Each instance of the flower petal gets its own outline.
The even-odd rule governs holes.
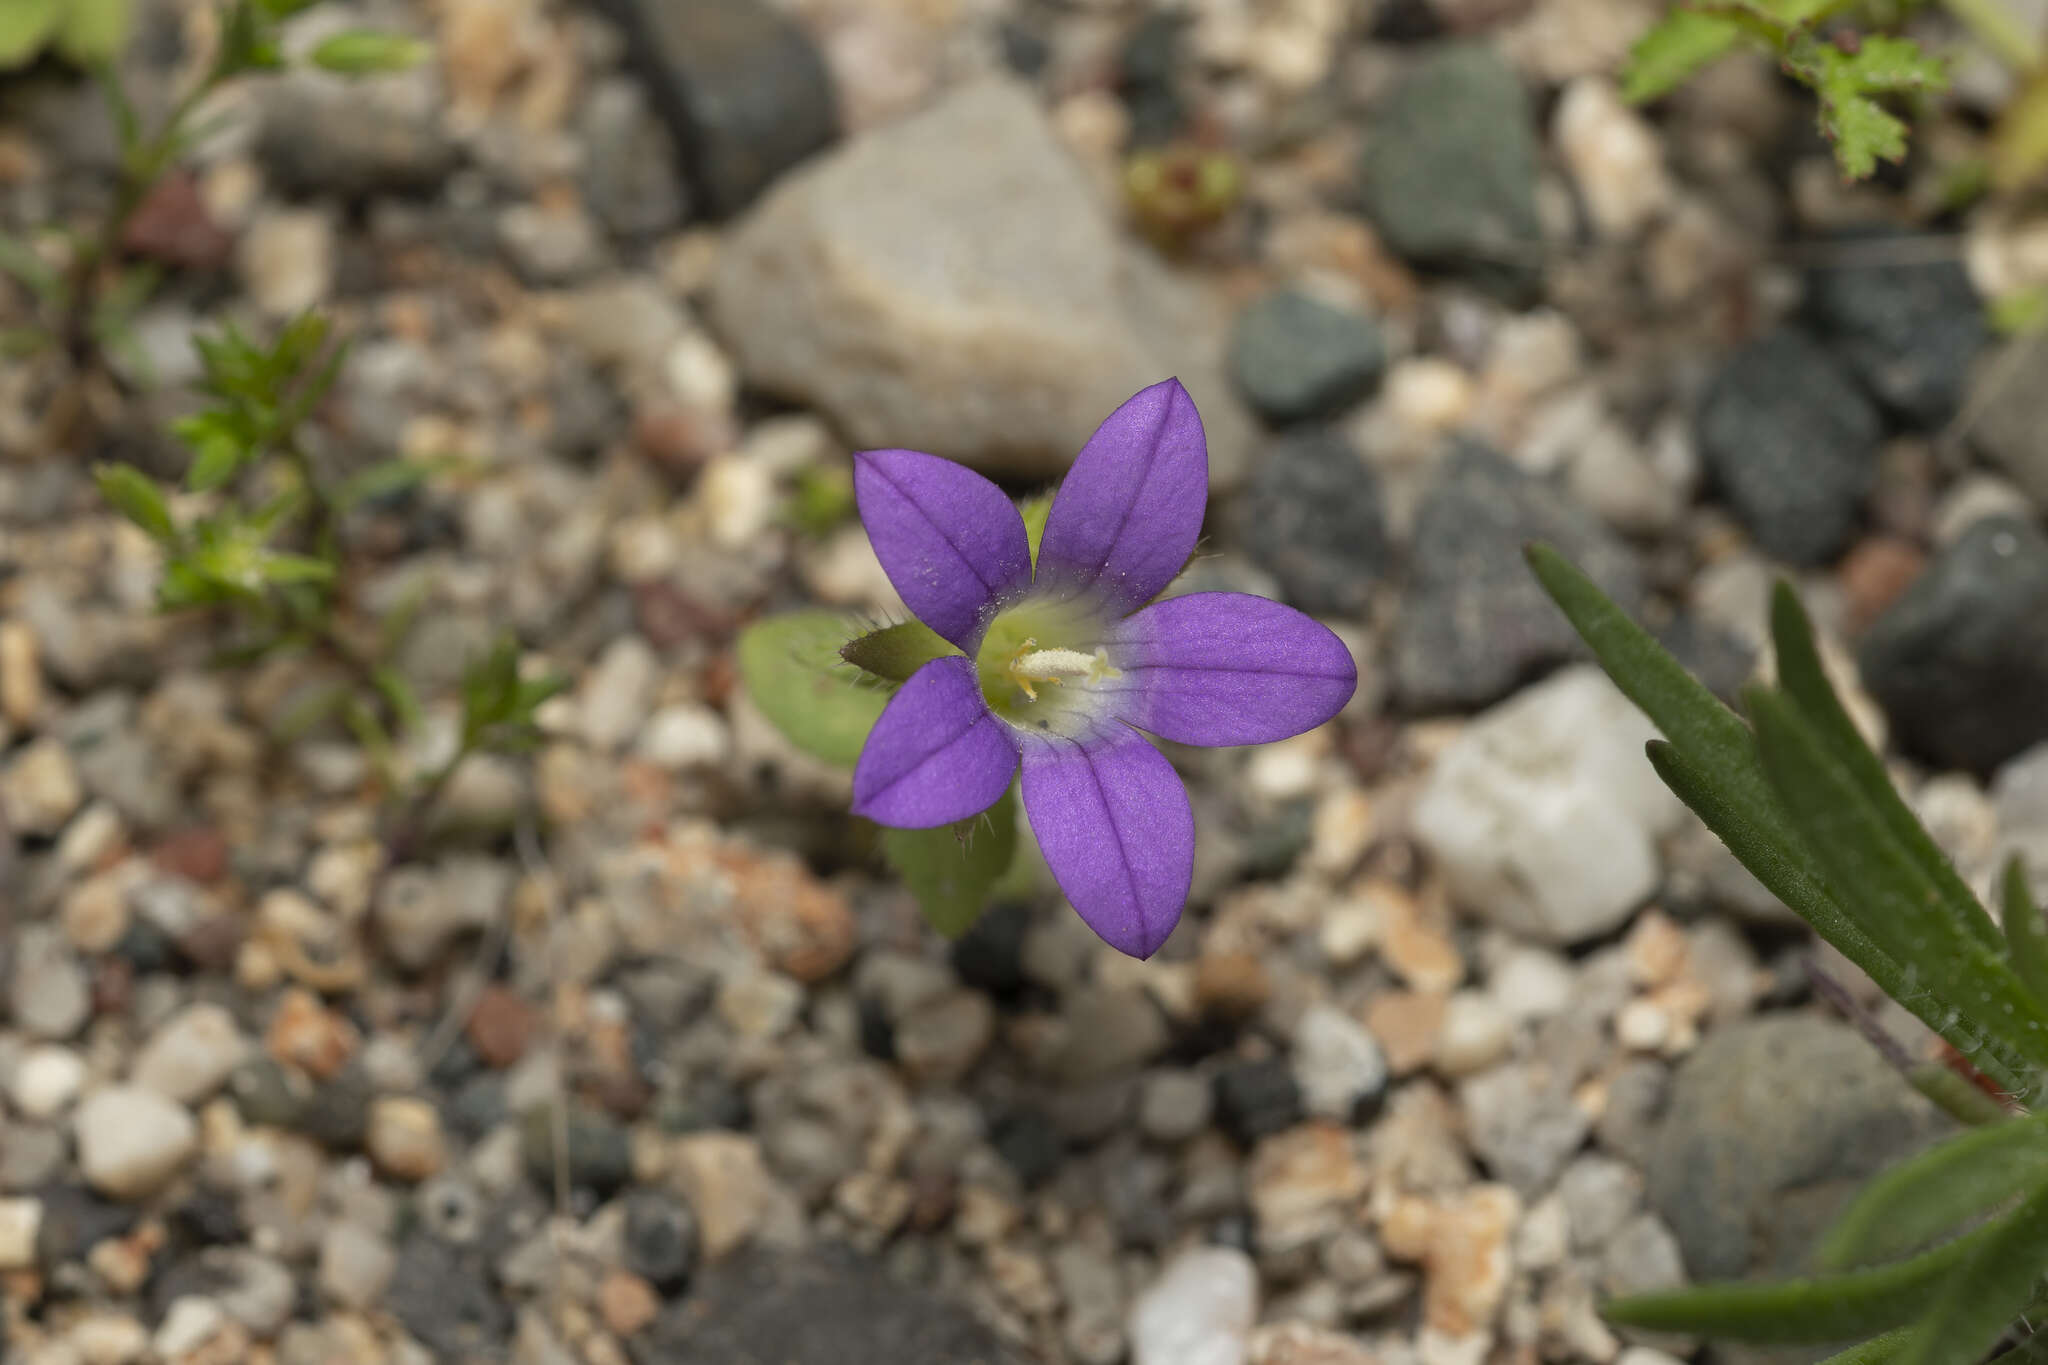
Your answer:
[[[1295,735],[1330,720],[1354,694],[1358,672],[1348,649],[1332,631],[1295,609],[1267,599],[1240,593],[1202,592],[1166,599],[1141,609],[1111,629],[1109,652],[1123,676],[1095,689],[1121,692],[1119,713],[1126,722],[1169,740],[1206,747],[1266,743]]]
[[[946,656],[923,665],[890,700],[870,732],[854,770],[852,812],[881,824],[902,828],[932,828],[976,815],[999,799],[1016,772],[1020,755],[1006,727],[990,713],[981,694],[973,664],[962,656]]]
[[[1193,815],[1186,791],[1167,759],[1145,739],[1124,727],[1117,726],[1085,742],[1029,740],[1024,745],[1022,796],[1034,832],[1057,883],[1083,919],[1108,945],[1137,958],[1149,957],[1165,941],[1179,919],[1191,881],[1194,843]]]
[[[1198,540],[1206,506],[1208,465],[1205,434],[1195,404],[1176,378],[1141,390],[1104,421],[1077,456],[1050,509],[1039,551],[1039,578],[1065,587],[1097,589],[1118,611],[1129,611],[1156,596],[1183,568]]]
[[[950,642],[970,651],[994,604],[1005,594],[1028,583],[1031,571],[1030,550],[1022,520],[1014,504],[990,481],[962,465],[921,452],[893,449],[856,453],[854,478],[857,507],[877,557],[910,611]]]

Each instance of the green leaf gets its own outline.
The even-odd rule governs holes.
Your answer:
[[[880,680],[900,684],[932,659],[959,652],[953,645],[921,622],[914,619],[864,634],[846,643],[839,650],[840,657],[848,663]]]
[[[1939,891],[1908,852],[1892,836],[1850,773],[1830,755],[1814,728],[1783,692],[1753,687],[1746,693],[1766,768],[1793,822],[1833,883],[1842,886],[1858,907],[1858,921],[1895,960],[1913,963],[1928,990],[1962,1012],[1965,1026],[2002,1042],[2038,1067],[2048,1062],[2048,1012],[2028,994],[1999,954],[1973,937],[1941,904]]]
[[[160,543],[171,544],[177,540],[177,531],[164,496],[154,481],[133,466],[122,464],[99,464],[93,470],[96,484],[103,497],[126,517]]]
[[[2048,1176],[2048,1115],[2034,1115],[1971,1130],[1884,1171],[1864,1187],[1821,1240],[1815,1263],[1825,1270],[1892,1260],[1953,1232],[1972,1219],[1992,1211]]]
[[[2048,924],[2033,899],[2022,860],[2016,854],[2007,861],[2001,878],[2000,897],[2005,940],[2013,969],[2037,1000],[2048,1005]]]
[[[839,650],[849,636],[844,617],[832,611],[813,610],[766,618],[748,627],[738,639],[736,651],[741,680],[760,711],[797,747],[828,762],[851,767],[888,698],[886,692],[862,681],[860,673],[840,659]]]
[[[262,572],[265,579],[272,584],[282,586],[296,584],[329,582],[335,575],[335,566],[328,561],[305,555],[271,552],[262,558]]]
[[[990,808],[975,817],[934,829],[883,829],[881,840],[886,855],[917,900],[925,919],[941,934],[951,939],[965,932],[984,909],[993,888],[1009,868],[1017,847],[1015,785]]]
[[[419,39],[397,33],[372,30],[353,30],[332,35],[316,45],[309,55],[311,62],[323,70],[342,75],[355,76],[399,72],[411,69],[425,60],[431,51],[429,45]]]
[[[1699,70],[1731,49],[1742,35],[1738,24],[1722,16],[1683,8],[1671,10],[1632,47],[1623,76],[1623,97],[1633,103],[1651,101],[1668,93]]]
[[[1877,103],[1877,97],[1939,92],[1948,86],[1946,68],[1908,39],[1879,35],[1863,36],[1852,52],[1810,35],[1793,44],[1786,53],[1786,69],[1813,89],[1821,101],[1819,121],[1822,132],[1834,143],[1837,160],[1845,175],[1858,180],[1873,174],[1878,160],[1900,161],[1906,150],[1906,125]]]
[[[0,232],[0,272],[12,277],[44,302],[55,301],[62,291],[63,285],[59,273],[46,263],[29,243],[8,233]]]
[[[1867,745],[1827,678],[1808,617],[1790,585],[1781,580],[1774,586],[1770,618],[1780,686],[1812,727],[1815,736],[1852,779],[1902,853],[1916,863],[1925,885],[1932,887],[1947,911],[1988,949],[2000,948],[1998,932],[1979,901],[1896,791],[1878,755]]]
[[[385,665],[375,669],[373,676],[377,690],[390,707],[402,730],[415,730],[420,723],[423,711],[415,691],[409,681],[393,667]]]
[[[1628,1297],[1606,1305],[1604,1315],[1616,1324],[1648,1330],[1685,1333],[1752,1342],[1825,1343],[1867,1335],[1906,1324],[1935,1300],[1952,1274],[2007,1225],[2009,1216],[1910,1259],[1868,1269],[1776,1282],[1722,1282]]]
[[[0,6],[0,69],[22,66],[34,58],[52,38],[63,14],[64,0],[6,0]]]
[[[72,0],[70,10],[56,38],[56,47],[66,59],[80,66],[91,66],[112,61],[127,43],[131,25],[131,0]]]
[[[221,487],[231,481],[240,470],[249,450],[241,436],[226,429],[222,423],[211,420],[213,414],[200,414],[176,424],[176,433],[194,450],[194,458],[187,475],[187,487],[193,492],[205,492]]]
[[[787,508],[788,519],[804,534],[820,539],[854,515],[856,508],[852,478],[847,468],[837,464],[828,466],[808,466],[798,471],[795,477],[795,487]]]
[[[1970,1128],[2003,1122],[2012,1116],[2012,1110],[1984,1089],[1977,1080],[1953,1066],[1938,1061],[1915,1064],[1905,1073],[1908,1083],[1952,1118]]]
[[[1816,1365],[1889,1365],[1910,1338],[1910,1330],[1901,1327],[1827,1357]]]
[[[215,63],[216,76],[225,77],[247,71],[277,70],[282,67],[283,61],[272,32],[269,17],[275,17],[274,8],[266,3],[261,9],[273,12],[268,16],[247,0],[237,0],[223,22],[219,49]]]
[[[1896,1360],[1897,1365],[1975,1365],[2027,1304],[2048,1268],[2048,1178],[2038,1174],[2015,1212],[1987,1227],[1987,1236],[1979,1239],[1967,1264],[1949,1277],[1943,1291]]]
[[[23,359],[36,355],[54,344],[54,338],[46,331],[37,327],[20,327],[0,328],[0,358],[13,359]]]

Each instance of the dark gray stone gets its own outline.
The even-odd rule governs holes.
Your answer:
[[[1263,1137],[1283,1130],[1301,1121],[1305,1113],[1303,1097],[1291,1067],[1284,1057],[1234,1063],[1216,1074],[1213,1085],[1217,1123],[1238,1143],[1247,1147]]]
[[[1868,1177],[1951,1127],[1850,1027],[1812,1015],[1785,1015],[1744,1022],[1712,1035],[1675,1073],[1669,1104],[1651,1142],[1646,1175],[1648,1201],[1676,1235],[1693,1279],[1786,1274],[1798,1270],[1814,1239]]]
[[[490,1284],[481,1255],[460,1252],[445,1243],[429,1237],[411,1237],[404,1242],[383,1306],[415,1337],[443,1362],[502,1361],[508,1358],[512,1321],[509,1308]]]
[[[1938,429],[1954,417],[1966,395],[1971,369],[1988,336],[1982,306],[1960,261],[1858,263],[1856,251],[1884,244],[1884,235],[1870,234],[1848,239],[1842,246],[1849,263],[1818,268],[1808,275],[1807,312],[1817,332],[1869,393],[1900,422],[1919,429]]]
[[[604,227],[620,238],[640,241],[677,229],[687,217],[689,204],[680,175],[676,145],[667,127],[652,113],[644,89],[629,80],[618,79],[598,85],[584,104],[580,125],[587,156],[580,176],[586,203]]]
[[[1781,329],[1738,349],[1710,385],[1697,419],[1700,453],[1709,478],[1763,551],[1802,566],[1823,563],[1840,550],[1854,533],[1863,502],[1875,482],[1882,423],[1875,407],[1829,352],[1797,330]]]
[[[626,1130],[614,1119],[599,1110],[573,1106],[566,1118],[567,1173],[570,1185],[605,1196],[627,1185],[631,1177],[631,1152]],[[556,1181],[556,1116],[547,1105],[528,1110],[521,1118],[521,1153],[530,1179],[543,1189],[553,1189]]]
[[[1984,773],[2048,736],[2048,629],[2048,539],[2034,523],[2011,518],[1991,518],[1978,522],[1938,554],[1921,576],[1872,624],[1858,652],[1864,685],[1885,709],[1900,746],[1937,765]]]
[[[698,1226],[690,1206],[659,1190],[641,1190],[628,1196],[625,1210],[624,1253],[626,1267],[660,1289],[672,1291],[687,1281],[695,1265],[699,1238]]]
[[[1456,41],[1439,46],[1418,60],[1369,120],[1361,167],[1361,192],[1365,208],[1389,246],[1405,258],[1423,265],[1460,268],[1484,282],[1525,293],[1540,278],[1541,232],[1536,206],[1537,149],[1527,97],[1513,69],[1490,46]]]
[[[360,1061],[356,1059],[316,1087],[295,1120],[297,1129],[333,1151],[351,1151],[360,1147],[366,1135],[370,1107],[376,1095],[374,1084]]]
[[[243,1120],[257,1126],[291,1127],[296,1125],[311,1099],[311,1086],[303,1077],[267,1055],[257,1054],[241,1063],[230,1073],[226,1088]]]
[[[1258,415],[1276,425],[1334,416],[1371,393],[1385,369],[1386,347],[1372,319],[1291,290],[1280,290],[1255,301],[1238,316],[1229,341],[1229,364],[1234,382]]]
[[[750,1249],[704,1271],[693,1294],[669,1308],[654,1325],[628,1341],[628,1354],[637,1365],[908,1365],[915,1361],[949,1365],[1022,1365],[1020,1358],[960,1306],[928,1290],[892,1279],[876,1262],[836,1247],[799,1255]]]
[[[603,7],[622,25],[654,105],[680,146],[694,198],[715,218],[739,212],[784,171],[833,140],[838,131],[834,90],[823,59],[801,28],[761,0],[603,0]]]
[[[378,194],[434,193],[441,188],[460,162],[460,149],[442,133],[440,124],[430,111],[408,112],[360,95],[330,78],[288,77],[265,93],[255,152],[273,185],[291,195],[329,194],[352,199]]]
[[[1344,438],[1334,432],[1319,430],[1290,435],[1274,443],[1255,465],[1250,482],[1235,510],[1238,534],[1251,558],[1280,581],[1287,602],[1315,614],[1356,615],[1363,614],[1375,584],[1385,579],[1392,567],[1392,549],[1385,530],[1382,496],[1376,475]]]
[[[1644,597],[1640,567],[1634,553],[1574,500],[1483,446],[1465,443],[1446,456],[1420,507],[1413,530],[1407,579],[1391,643],[1393,681],[1401,705],[1413,711],[1472,710],[1499,699],[1530,677],[1579,652],[1578,636],[1526,567],[1522,547],[1535,539],[1552,544],[1626,610],[1635,613]]]

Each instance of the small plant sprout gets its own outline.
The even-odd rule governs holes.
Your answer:
[[[1975,1365],[2008,1331],[2019,1333],[2012,1361],[2048,1358],[2048,1338],[2027,1327],[2048,1311],[2048,1115],[2039,1111],[2048,1088],[2048,930],[2017,860],[2005,868],[1996,918],[1985,909],[1903,802],[1827,680],[1806,614],[1789,588],[1779,584],[1770,609],[1777,681],[1745,692],[1746,720],[1719,702],[1555,551],[1538,545],[1529,554],[1536,574],[1616,682],[1664,734],[1647,748],[1658,774],[1761,882],[1942,1040],[1942,1051],[1920,1060],[1888,1038],[1881,1040],[1919,1089],[1972,1129],[1880,1175],[1856,1197],[1819,1244],[1809,1277],[1782,1282],[1714,1284],[1623,1299],[1607,1306],[1612,1320],[1640,1328],[1760,1342],[1863,1343],[1828,1358],[1828,1365]]]
[[[1207,448],[1198,412],[1174,379],[1143,390],[1110,416],[1085,445],[1043,517],[1036,547],[1024,513],[982,475],[929,453],[879,449],[854,456],[857,508],[885,572],[917,620],[861,634],[840,651],[870,687],[895,689],[868,724],[853,772],[853,811],[897,832],[936,832],[937,840],[894,837],[886,844],[916,890],[928,864],[963,861],[952,830],[972,831],[984,812],[993,831],[1009,820],[1008,793],[1021,772],[1021,801],[1053,877],[1084,920],[1111,946],[1141,959],[1155,953],[1178,921],[1190,885],[1195,836],[1190,800],[1169,762],[1141,733],[1203,746],[1258,744],[1291,737],[1330,720],[1354,693],[1357,672],[1348,650],[1331,631],[1290,607],[1251,595],[1212,591],[1156,600],[1193,553],[1207,504]],[[775,659],[746,668],[751,684]],[[772,719],[786,704],[763,700]]]

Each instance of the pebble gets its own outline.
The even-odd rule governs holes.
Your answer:
[[[1943,491],[1932,513],[1930,531],[1935,546],[1945,547],[1953,543],[1978,521],[2000,517],[2025,519],[2032,516],[2034,505],[2017,485],[1997,475],[1983,472],[1970,472],[1958,478]]]
[[[1278,290],[1254,302],[1238,316],[1230,336],[1228,357],[1232,380],[1256,413],[1275,426],[1334,417],[1371,394],[1386,364],[1386,347],[1372,319],[1293,290]]]
[[[313,992],[293,987],[282,993],[265,1034],[264,1048],[270,1058],[293,1067],[317,1081],[328,1081],[354,1058],[362,1040],[350,1021],[325,1006]]]
[[[1578,664],[1476,718],[1436,759],[1414,812],[1415,835],[1442,868],[1458,901],[1471,911],[1530,939],[1564,946],[1611,930],[1656,889],[1661,874],[1656,839],[1675,830],[1684,812],[1644,758],[1642,745],[1657,731],[1595,666]]]
[[[656,710],[647,720],[636,746],[638,756],[667,770],[677,772],[695,769],[716,769],[725,762],[731,750],[731,738],[724,720],[712,708],[690,703],[679,703]]]
[[[1596,233],[1608,239],[1630,239],[1670,207],[1675,189],[1666,171],[1656,131],[1624,101],[1611,81],[1601,76],[1583,76],[1567,85],[1552,116],[1551,133]]]
[[[1495,964],[1488,978],[1488,991],[1513,1023],[1553,1017],[1566,1011],[1576,997],[1576,983],[1571,964],[1556,952],[1525,945],[1513,948]]]
[[[1388,1064],[1372,1034],[1353,1016],[1330,1004],[1310,1006],[1295,1027],[1292,1071],[1307,1114],[1344,1123],[1355,1121],[1383,1092],[1390,1076]]]
[[[1864,500],[1875,484],[1881,420],[1876,408],[1830,353],[1797,330],[1780,329],[1735,351],[1711,383],[1699,410],[1698,437],[1701,459],[1712,483],[1762,550],[1799,566],[1826,562],[1845,546],[1856,527]]]
[[[503,912],[512,888],[512,871],[503,861],[459,854],[430,868],[411,866],[397,869],[384,882],[373,911],[384,947],[400,966],[416,972],[433,963],[459,935],[488,927]]]
[[[32,1120],[46,1120],[56,1118],[69,1108],[83,1090],[88,1074],[86,1062],[72,1049],[55,1045],[39,1045],[26,1050],[15,1064],[9,1084],[9,1096],[18,1112]]]
[[[619,1337],[634,1337],[652,1322],[660,1310],[661,1302],[647,1281],[625,1270],[613,1270],[600,1282],[597,1301],[600,1315],[607,1329]]]
[[[1341,435],[1328,430],[1305,430],[1277,439],[1259,458],[1236,513],[1239,535],[1251,559],[1279,581],[1286,601],[1311,614],[1363,616],[1375,587],[1386,582],[1394,566],[1394,551],[1385,530],[1385,517],[1378,477]]]
[[[1590,1117],[1576,1101],[1564,1078],[1548,1064],[1536,1062],[1509,1062],[1463,1081],[1458,1095],[1466,1116],[1468,1141],[1472,1151],[1506,1184],[1530,1199],[1546,1190],[1583,1142],[1591,1127]]]
[[[278,209],[258,218],[250,227],[237,247],[238,271],[244,288],[259,309],[272,319],[287,319],[327,299],[333,287],[335,246],[333,222],[325,212],[317,209]]]
[[[1427,1227],[1423,1316],[1428,1327],[1453,1339],[1468,1338],[1488,1330],[1506,1294],[1512,1271],[1511,1236],[1522,1212],[1522,1201],[1515,1191],[1501,1185],[1479,1185],[1435,1209]]]
[[[1258,1272],[1244,1252],[1222,1247],[1205,1247],[1180,1253],[1134,1301],[1126,1324],[1133,1365],[1244,1365],[1249,1352],[1249,1337],[1258,1309]]]
[[[1391,1072],[1397,1076],[1408,1074],[1434,1059],[1441,1035],[1447,998],[1439,992],[1386,991],[1374,996],[1366,1008],[1364,1022],[1381,1046]]]
[[[1193,1071],[1175,1069],[1151,1073],[1141,1080],[1138,1103],[1138,1122],[1141,1133],[1154,1141],[1172,1144],[1186,1141],[1206,1129],[1213,1113],[1213,1098],[1211,1084]]]
[[[68,748],[57,739],[48,737],[34,740],[17,750],[0,769],[0,814],[16,833],[46,838],[56,836],[85,799],[85,790]]]
[[[1179,375],[1199,406],[1209,445],[1212,485],[1234,485],[1242,475],[1251,431],[1222,374],[1223,324],[1209,299],[1128,251],[1031,92],[1005,79],[968,81],[927,109],[873,130],[830,154],[744,221],[724,246],[710,296],[711,316],[753,386],[801,398],[833,417],[853,445],[936,450],[973,467],[1035,478],[1057,477],[1104,418],[1133,393],[1167,375]]]
[[[1960,260],[1916,261],[1885,258],[1887,246],[1910,246],[1912,239],[1904,234],[1866,233],[1833,239],[1842,259],[1823,263],[1806,273],[1806,318],[1829,349],[1886,411],[1912,430],[1938,431],[1954,418],[1963,405],[1977,359],[1988,342],[1984,308]],[[1978,416],[1972,431],[1982,441],[2000,417],[1994,406]]]
[[[663,1291],[675,1292],[687,1283],[696,1262],[699,1239],[698,1225],[689,1205],[662,1191],[644,1189],[635,1191],[626,1197],[623,1248],[626,1268]]]
[[[37,1262],[37,1248],[44,1210],[41,1199],[28,1198],[0,1198],[0,1271],[24,1271],[33,1269]]]
[[[397,1254],[388,1241],[363,1225],[347,1221],[334,1221],[322,1233],[318,1254],[317,1281],[321,1293],[338,1306],[356,1312],[367,1312],[378,1306],[397,1268]]]
[[[395,1179],[415,1184],[440,1172],[447,1160],[446,1141],[438,1112],[431,1103],[413,1097],[392,1097],[378,1098],[370,1107],[364,1141],[365,1149],[380,1171]]]
[[[606,1195],[629,1184],[632,1174],[632,1156],[629,1135],[619,1123],[604,1112],[573,1104],[566,1117],[566,1170],[570,1185]],[[520,1150],[526,1172],[535,1185],[544,1190],[554,1190],[557,1176],[556,1143],[558,1116],[550,1105],[541,1105],[527,1111],[520,1121]]]
[[[214,1300],[196,1295],[184,1295],[173,1301],[152,1338],[151,1347],[158,1357],[167,1361],[175,1361],[194,1354],[226,1332],[231,1323],[224,1309]]]
[[[44,704],[44,692],[38,638],[28,624],[19,620],[0,621],[0,718],[20,729],[32,728],[40,719]]]
[[[57,930],[46,924],[30,924],[16,930],[8,1002],[12,1021],[32,1037],[58,1042],[71,1037],[83,1027],[92,1012],[92,995],[86,971]]]
[[[197,1003],[187,1006],[157,1028],[135,1058],[130,1077],[135,1083],[186,1105],[198,1104],[218,1091],[247,1054],[252,1044],[227,1010],[215,1004]]]
[[[1318,1242],[1343,1228],[1368,1185],[1368,1171],[1358,1157],[1346,1126],[1314,1120],[1261,1140],[1253,1151],[1247,1170],[1248,1195],[1257,1226],[1257,1244],[1262,1255],[1281,1255]]]
[[[1490,45],[1470,42],[1442,44],[1408,65],[1398,83],[1373,110],[1361,162],[1359,188],[1368,215],[1391,249],[1413,263],[1461,269],[1481,281],[1517,295],[1527,291],[1538,276],[1535,262],[1542,240],[1536,197],[1538,155],[1527,96],[1514,70]]]
[[[196,1152],[199,1130],[187,1110],[154,1091],[131,1085],[106,1086],[88,1094],[74,1115],[73,1124],[80,1169],[93,1188],[118,1200],[138,1200],[160,1191]]]
[[[1491,994],[1467,989],[1448,996],[1434,1058],[1436,1069],[1447,1077],[1458,1078],[1484,1070],[1505,1056],[1513,1040],[1513,1018]]]
[[[1390,644],[1393,687],[1403,705],[1419,711],[1468,710],[1499,700],[1524,679],[1577,652],[1578,637],[1529,571],[1521,547],[1532,540],[1550,542],[1627,611],[1635,612],[1643,598],[1640,570],[1633,553],[1586,510],[1547,482],[1533,478],[1493,450],[1463,441],[1437,464],[1415,517],[1406,582]]]
[[[661,666],[651,647],[637,635],[624,635],[609,643],[583,682],[579,695],[581,732],[588,745],[602,753],[614,753],[623,747],[637,734],[645,721]]]
[[[678,1137],[671,1148],[671,1168],[678,1188],[695,1214],[703,1256],[707,1261],[718,1262],[750,1239],[769,1213],[777,1193],[755,1138],[735,1133],[707,1132]]]
[[[2048,683],[2048,638],[2032,627],[2048,610],[2048,537],[2031,521],[1995,518],[1977,521],[1957,541],[1937,552],[1927,570],[1873,624],[1858,649],[1857,663],[1866,687],[1884,710],[1902,747],[1938,766],[1984,773],[2048,736],[2048,712],[2030,703]]]
[[[928,1001],[908,1013],[895,1027],[895,1058],[912,1082],[922,1085],[957,1084],[979,1060],[995,1036],[996,1022],[994,1007],[986,996],[971,990],[954,990]]]
[[[1237,1143],[1247,1146],[1299,1122],[1305,1112],[1303,1092],[1286,1060],[1277,1058],[1232,1063],[1216,1074],[1213,1084],[1216,1118],[1219,1126]]]
[[[297,195],[325,194],[353,199],[374,193],[397,194],[440,191],[461,157],[430,104],[359,97],[354,88],[311,72],[293,72],[264,83],[255,148],[270,182],[285,193]]]

